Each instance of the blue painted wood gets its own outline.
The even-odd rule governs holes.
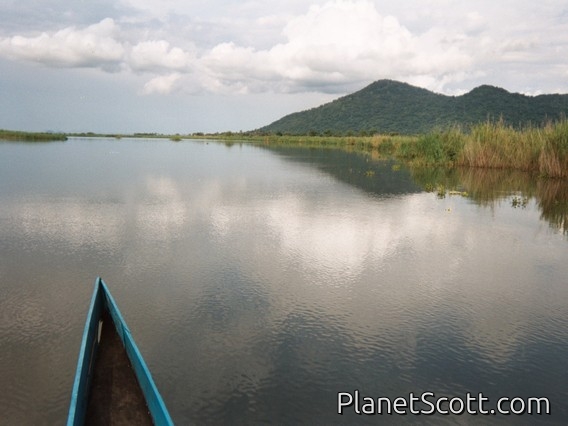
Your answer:
[[[98,345],[98,338],[99,320],[104,309],[108,309],[118,334],[123,344],[145,398],[149,410],[155,425],[160,426],[171,426],[173,422],[143,358],[119,309],[106,284],[99,276],[95,281],[95,286],[82,340],[76,375],[73,388],[67,426],[72,426],[84,424],[91,378]]]
[[[102,278],[100,282],[103,289],[108,308],[131,363],[146,400],[149,410],[154,422],[158,426],[163,426],[173,425],[171,418],[163,400],[153,380],[150,372],[138,348],[133,339],[130,331],[119,310],[117,305]]]
[[[98,347],[98,324],[102,313],[104,300],[100,290],[99,279],[97,278],[90,305],[80,348],[79,356],[72,394],[67,424],[67,426],[74,426],[84,424],[88,400],[88,395]]]

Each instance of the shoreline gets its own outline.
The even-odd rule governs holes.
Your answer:
[[[306,135],[265,134],[253,132],[227,132],[210,134],[198,133],[184,135],[178,134],[138,133],[131,134],[55,133],[0,130],[0,140],[40,142],[45,141],[65,141],[69,137],[113,137],[117,139],[132,137],[147,137],[178,142],[185,140],[218,140],[227,143],[246,142],[256,144],[313,148],[329,148],[368,153],[375,158],[393,158],[410,166],[431,167],[466,167],[486,169],[518,170],[533,173],[539,177],[568,179],[568,118],[563,118],[554,122],[550,122],[543,127],[529,126],[519,130],[501,121],[489,121],[466,127],[455,126],[419,135],[386,134],[337,136],[312,134]]]

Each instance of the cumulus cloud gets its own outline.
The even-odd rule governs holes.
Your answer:
[[[414,35],[394,17],[381,15],[372,2],[339,0],[310,7],[307,13],[290,20],[282,31],[286,41],[266,50],[258,50],[225,42],[215,47],[202,58],[203,63],[217,80],[216,88],[230,88],[237,81],[244,82],[251,91],[265,90],[267,80],[273,82],[284,91],[322,90],[331,92],[344,90],[345,85],[382,78],[397,78],[404,79],[410,76],[433,74],[441,77],[454,73],[457,79],[471,66],[472,59],[465,49],[468,39],[464,34],[433,30],[421,35]]]
[[[566,23],[559,22],[552,2],[545,8],[522,3],[514,11],[506,6],[487,1],[473,3],[461,1],[429,0],[412,9],[409,19],[407,8],[397,7],[391,2],[334,0],[312,6],[305,12],[289,19],[281,31],[282,41],[264,49],[232,42],[219,44],[199,58],[209,76],[207,88],[212,91],[241,92],[299,92],[312,91],[344,94],[379,78],[390,78],[409,82],[433,90],[450,94],[462,93],[466,82],[476,81],[484,83],[501,84],[512,81],[510,77],[530,79],[537,66],[543,72],[552,73],[550,63],[564,64],[559,55],[566,52],[568,41]],[[527,26],[527,16],[535,17]],[[503,81],[495,80],[498,73]]]
[[[167,94],[171,93],[174,89],[181,76],[179,73],[173,73],[168,75],[162,76],[158,76],[153,78],[144,85],[143,94]]]
[[[108,71],[116,71],[120,69],[130,70],[135,72],[166,73],[173,71],[189,71],[195,55],[193,51],[186,51],[179,47],[173,46],[166,40],[147,40],[139,42],[132,46],[118,24],[113,19],[107,18],[97,23],[84,28],[70,27],[51,33],[44,32],[36,36],[27,36],[17,35],[5,38],[0,38],[0,55],[14,59],[31,61],[53,67],[70,68],[80,67],[91,68],[98,68]]]
[[[189,70],[194,59],[194,55],[185,51],[178,47],[172,47],[169,42],[162,40],[155,41],[151,40],[138,43],[132,48],[129,58],[129,64],[131,68],[137,71],[159,71],[164,69],[184,71]]]
[[[410,10],[391,1],[351,0],[314,0],[307,10],[304,2],[296,1],[270,9],[264,2],[250,2],[227,5],[222,2],[209,2],[198,5],[170,0],[163,2],[149,0],[139,3],[123,0],[140,13],[117,19],[107,18],[93,25],[82,27],[70,26],[57,31],[0,37],[0,56],[36,62],[53,67],[87,67],[145,75],[148,79],[141,93],[171,93],[174,88],[190,92],[235,93],[296,93],[301,92],[346,93],[380,78],[393,78],[445,93],[459,92],[458,83],[506,72],[508,82],[513,74],[519,79],[519,64],[536,64],[550,73],[564,63],[560,59],[567,50],[568,38],[565,23],[554,14],[554,0],[547,8],[525,5],[510,11],[509,25],[503,25],[504,6],[485,0],[474,4],[464,1],[426,0]],[[536,21],[529,26],[521,19],[530,13]],[[233,20],[224,15],[222,6],[236,16]],[[191,18],[192,11],[202,12],[203,16]],[[546,42],[541,36],[548,33]]]
[[[406,79],[426,75],[447,79],[458,78],[471,65],[472,59],[465,50],[467,37],[462,34],[438,30],[432,30],[418,36],[413,34],[393,16],[380,14],[373,2],[367,1],[336,0],[320,5],[313,5],[306,12],[288,20],[280,33],[283,41],[265,49],[260,49],[227,41],[199,52],[191,40],[180,46],[175,46],[165,39],[146,39],[131,41],[123,28],[110,17],[85,28],[69,27],[53,33],[43,33],[38,36],[15,36],[0,40],[0,54],[11,57],[59,67],[94,67],[109,71],[123,70],[150,74],[151,78],[144,87],[143,93],[170,93],[176,84],[192,91],[199,90],[228,93],[321,91],[331,93],[340,93],[378,78],[391,78]],[[199,71],[193,79],[181,77],[195,69]],[[263,18],[256,18],[253,22],[264,22]],[[267,20],[274,23],[274,17],[268,16]]]
[[[44,32],[37,36],[26,37],[18,35],[0,40],[0,54],[17,59],[23,59],[58,67],[98,67],[106,69],[117,66],[123,58],[125,50],[122,44],[116,41],[114,37],[118,29],[113,19],[107,18],[96,24],[80,29],[69,27],[50,34]]]

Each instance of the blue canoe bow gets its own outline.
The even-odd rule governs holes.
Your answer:
[[[95,281],[95,286],[82,339],[70,405],[67,426],[95,424],[121,423],[120,417],[125,424],[138,424],[142,423],[137,416],[146,416],[149,422],[159,426],[166,425],[174,425],[146,364],[132,337],[129,329],[106,285],[99,276]],[[100,407],[96,405],[105,405],[112,406],[114,396],[124,399],[131,390],[125,389],[108,389],[109,384],[115,387],[122,384],[119,376],[136,377],[131,380],[132,393],[139,395],[139,404],[130,404],[130,412],[123,407],[128,403],[121,401],[118,408]],[[116,341],[118,349],[111,349],[116,353],[127,354],[119,368],[130,364],[131,368],[123,368],[131,371],[116,371],[120,366],[114,365],[104,365],[104,360],[111,359],[113,364],[119,364],[116,356],[109,358],[108,351],[104,346]],[[112,323],[114,327],[104,327]],[[113,334],[115,338],[109,337],[109,333]],[[141,413],[134,411],[146,411]]]

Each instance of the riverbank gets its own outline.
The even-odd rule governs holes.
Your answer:
[[[543,127],[528,127],[518,130],[499,121],[481,123],[467,128],[455,127],[418,136],[386,135],[331,137],[322,136],[258,135],[240,135],[241,140],[271,144],[313,147],[326,147],[365,151],[376,155],[393,157],[414,166],[470,167],[475,168],[521,170],[537,174],[543,177],[568,178],[568,119],[558,121],[550,123]],[[225,138],[221,135],[217,138],[233,140],[235,135]]]
[[[128,136],[137,137],[167,138],[174,141],[180,141],[184,139],[206,139],[223,140],[227,144],[238,142],[246,142],[284,146],[300,146],[308,148],[331,148],[366,152],[375,157],[392,157],[413,166],[442,167],[467,167],[489,169],[505,169],[526,171],[543,177],[568,178],[568,119],[564,118],[541,127],[529,126],[519,130],[500,121],[490,121],[466,127],[457,126],[447,129],[416,136],[401,135],[345,136],[260,134],[253,132],[232,132],[209,134],[197,133],[190,135],[137,134],[131,135],[111,135],[117,138]],[[55,133],[36,133],[0,130],[0,140],[40,141],[66,140],[68,135]],[[98,136],[93,133],[81,134],[81,136]]]
[[[475,125],[466,131],[456,128],[425,135],[412,142],[393,143],[378,149],[415,164],[428,165],[462,166],[478,168],[523,170],[545,177],[568,178],[568,120],[561,120],[542,127],[528,127],[522,130],[517,130],[500,122],[488,122]]]
[[[17,141],[39,142],[56,141],[63,141],[67,140],[67,136],[62,133],[31,132],[16,131],[10,130],[6,130],[0,129],[0,140]]]

